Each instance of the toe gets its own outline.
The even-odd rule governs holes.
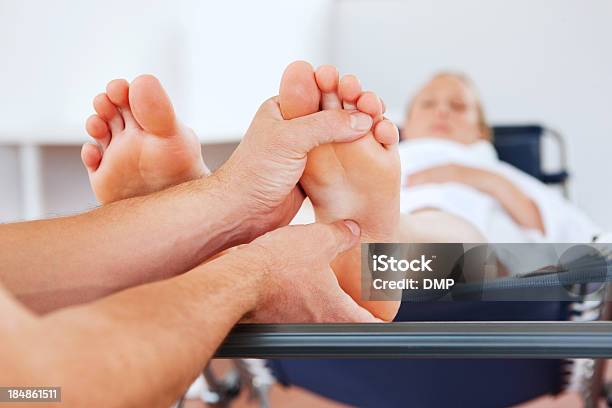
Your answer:
[[[382,115],[382,104],[380,100],[376,94],[372,92],[368,91],[362,93],[359,97],[357,101],[356,107],[361,111],[370,115],[375,119]]]
[[[110,130],[112,134],[116,134],[124,129],[124,123],[122,118],[116,106],[113,104],[105,93],[97,95],[94,99],[93,104],[95,110],[99,117],[106,121]]]
[[[119,107],[124,107],[129,105],[128,94],[129,85],[126,79],[116,79],[111,81],[107,84],[106,91],[107,94],[112,103]]]
[[[133,117],[130,109],[128,96],[129,84],[126,79],[116,79],[111,81],[107,84],[106,91],[107,95],[111,102],[117,106],[124,120],[125,126],[128,127],[136,126],[136,122]]]
[[[356,109],[356,104],[357,100],[361,94],[362,88],[360,82],[356,76],[348,74],[342,77],[339,84],[339,93],[340,97],[343,102],[344,109]]]
[[[399,141],[399,132],[397,126],[387,119],[383,119],[375,125],[374,132],[374,138],[380,143],[386,147],[392,146],[396,145]]]
[[[320,90],[325,93],[335,92],[338,88],[339,76],[337,69],[331,65],[323,65],[316,70],[315,75],[317,84]]]
[[[132,113],[136,121],[144,130],[155,135],[163,137],[173,136],[178,134],[178,125],[173,106],[169,98],[158,79],[151,75],[141,75],[134,80],[129,87],[128,96]]]
[[[279,102],[282,115],[286,119],[291,119],[311,114],[318,111],[320,107],[321,94],[317,84],[313,68],[309,63],[302,61],[297,61],[290,64],[284,71],[281,81],[279,93]]]
[[[338,92],[339,75],[337,69],[331,65],[323,65],[316,70],[315,75],[317,84],[322,93],[321,108],[325,110],[330,109],[342,109],[342,104]]]
[[[82,148],[81,153],[81,157],[82,161],[89,173],[96,171],[100,164],[102,157],[102,153],[97,145],[90,143],[85,143]]]
[[[107,124],[100,116],[96,115],[91,115],[86,122],[86,130],[89,135],[98,141],[104,149],[107,147],[110,141],[111,134],[109,128]]]

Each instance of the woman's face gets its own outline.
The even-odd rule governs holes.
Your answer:
[[[442,138],[466,144],[471,144],[482,138],[482,132],[479,122],[478,99],[472,90],[459,79],[450,75],[445,75],[434,78],[418,93],[413,102],[412,108],[406,118],[403,129],[402,136],[406,140],[431,137]]]

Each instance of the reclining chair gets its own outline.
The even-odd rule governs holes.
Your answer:
[[[587,359],[576,360],[532,359],[400,359],[393,360],[341,359],[287,359],[267,361],[274,375],[281,384],[299,386],[331,399],[359,407],[400,407],[408,405],[423,407],[455,406],[459,403],[465,406],[510,406],[545,395],[555,395],[570,387],[581,393],[586,406],[595,406],[600,397],[604,362]],[[597,320],[603,317],[603,298],[579,303],[546,301],[518,302],[402,303],[395,321],[402,322],[505,321],[574,321]],[[500,158],[547,184],[560,185],[567,196],[567,178],[565,147],[559,134],[538,125],[494,127],[494,143]],[[549,134],[559,144],[560,172],[548,173],[541,168],[543,140]],[[262,388],[270,387],[269,381],[258,381],[247,374],[245,383],[261,395],[266,393]]]
[[[568,198],[568,192],[567,183],[569,176],[567,169],[567,159],[565,143],[561,135],[555,130],[537,125],[517,125],[513,126],[494,126],[492,130],[494,145],[500,159],[508,163],[548,185],[556,185],[561,187],[566,198]],[[547,172],[543,169],[542,160],[546,137],[557,145],[559,158],[558,172]]]

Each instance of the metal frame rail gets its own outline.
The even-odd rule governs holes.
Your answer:
[[[533,321],[527,322],[400,322],[389,324],[267,324],[237,325],[216,353],[216,358],[539,358],[612,358],[612,322],[599,321],[586,322]]]

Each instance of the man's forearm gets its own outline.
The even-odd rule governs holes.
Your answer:
[[[214,175],[205,179],[193,181],[152,195],[120,201],[77,216],[5,225],[0,226],[0,280],[18,299],[37,311],[43,312],[67,305],[89,301],[128,287],[169,277],[190,269],[205,259],[223,249],[249,240],[248,222],[238,199]]]
[[[241,255],[234,252],[229,256],[223,256],[181,276],[124,291],[88,305],[63,310],[38,319],[36,324],[29,323],[25,331],[15,333],[14,338],[18,338],[19,351],[3,358],[0,350],[0,359],[10,367],[11,358],[15,360],[14,370],[6,370],[14,386],[34,386],[44,384],[62,387],[62,400],[69,406],[153,406],[168,407],[187,387],[208,361],[233,325],[246,313],[253,309],[259,296],[262,279],[261,271],[242,271],[234,260]],[[15,378],[20,378],[19,384],[14,384]]]

